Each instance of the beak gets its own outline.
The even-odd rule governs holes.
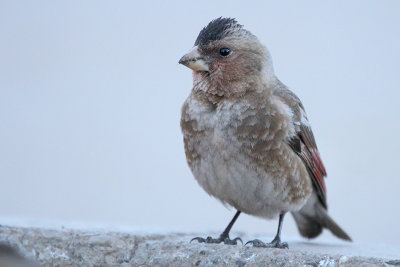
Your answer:
[[[209,71],[209,67],[207,63],[206,63],[204,59],[199,52],[198,47],[199,46],[194,46],[192,49],[179,60],[179,64],[185,65],[187,67],[195,71]]]

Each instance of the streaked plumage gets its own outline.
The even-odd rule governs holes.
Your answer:
[[[302,235],[306,237],[315,237],[326,227],[340,238],[351,240],[327,214],[325,177],[326,173],[304,108],[297,96],[278,80],[274,73],[271,58],[267,50],[258,39],[234,20],[229,18],[219,18],[211,22],[200,33],[192,50],[179,61],[193,70],[193,88],[182,109],[181,126],[184,137],[185,150],[188,163],[196,179],[206,192],[223,202],[245,213],[269,219],[288,212],[292,212]]]

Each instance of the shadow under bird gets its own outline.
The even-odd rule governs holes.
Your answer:
[[[229,232],[241,212],[268,219],[279,217],[279,224],[276,236],[269,244],[257,239],[247,242],[256,247],[265,247],[288,248],[288,244],[280,239],[283,219],[286,213],[291,212],[296,222],[301,235],[308,238],[317,237],[325,227],[339,238],[350,241],[352,240],[330,217],[327,212],[326,189],[324,179],[327,174],[319,153],[305,110],[299,98],[284,85],[275,75],[270,54],[254,35],[245,29],[233,18],[219,18],[212,21],[200,31],[193,48],[178,62],[193,70],[193,87],[182,108],[181,124],[187,161],[196,180],[207,193],[235,208],[237,212],[227,227],[218,238],[209,237],[205,238],[197,237],[193,239],[200,242],[213,243],[237,244],[240,238],[230,239]]]

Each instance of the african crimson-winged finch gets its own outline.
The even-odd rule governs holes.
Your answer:
[[[347,240],[352,240],[327,214],[325,178],[326,174],[304,107],[298,97],[292,92],[275,76],[270,55],[267,50],[256,37],[231,18],[219,18],[210,22],[199,34],[192,49],[178,61],[193,70],[193,88],[182,109],[181,126],[184,137],[184,142],[187,161],[194,176],[204,190],[224,203],[234,207],[237,211],[231,222],[219,238],[195,238],[198,242],[236,244],[239,237],[232,240],[228,237],[230,229],[241,212],[269,219],[279,216],[279,226],[275,239],[270,243],[265,243],[257,239],[249,242],[254,246],[287,248],[287,243],[281,242],[280,235],[283,218],[287,212],[291,212],[303,237],[312,238],[318,236],[325,227],[338,237]]]

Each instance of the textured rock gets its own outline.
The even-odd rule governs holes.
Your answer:
[[[180,234],[158,235],[136,235],[128,233],[114,232],[88,232],[72,230],[55,230],[47,229],[0,226],[0,239],[3,243],[15,248],[28,258],[35,261],[44,266],[215,266],[340,266],[400,266],[400,259],[386,259],[362,256],[350,256],[345,253],[339,253],[333,252],[321,253],[322,248],[316,250],[300,246],[296,249],[264,249],[248,247],[240,245],[236,246],[208,244],[188,243],[192,235]]]

